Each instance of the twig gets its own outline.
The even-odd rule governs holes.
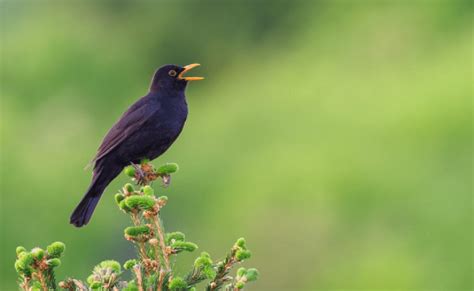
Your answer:
[[[159,241],[164,260],[166,271],[169,272],[170,270],[169,255],[166,248],[165,241],[162,228],[158,218],[159,213],[155,216],[153,216],[153,220],[159,237]]]
[[[144,290],[142,284],[142,277],[139,265],[135,265],[133,268],[133,270],[137,279],[137,286],[139,291],[143,291]]]

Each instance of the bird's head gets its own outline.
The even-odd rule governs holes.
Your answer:
[[[189,81],[194,81],[203,80],[203,77],[196,77],[184,76],[187,72],[196,67],[200,66],[200,64],[191,64],[183,67],[176,65],[165,65],[159,68],[155,73],[150,87],[150,91],[157,91],[161,90],[168,91],[184,91],[186,86]]]

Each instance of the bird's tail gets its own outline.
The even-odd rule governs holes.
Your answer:
[[[102,194],[109,183],[121,172],[121,167],[112,171],[103,171],[102,169],[96,172],[94,172],[94,176],[91,184],[88,190],[82,199],[73,212],[70,217],[70,223],[77,227],[81,227],[88,223],[100,199]]]

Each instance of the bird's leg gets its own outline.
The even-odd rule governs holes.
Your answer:
[[[135,179],[136,179],[138,184],[141,185],[147,184],[146,183],[146,175],[142,169],[142,168],[140,164],[134,164],[132,161],[131,164],[134,168],[136,170]]]

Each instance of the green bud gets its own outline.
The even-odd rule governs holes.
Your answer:
[[[187,290],[189,291],[194,291],[198,290],[194,287],[192,287]]]
[[[246,242],[244,238],[240,238],[236,241],[236,245],[241,248],[244,249],[246,249]]]
[[[248,281],[253,281],[257,280],[257,279],[259,275],[259,273],[257,269],[253,268],[249,268],[247,271],[246,275],[245,275]]]
[[[137,260],[133,259],[129,259],[131,260],[127,260],[124,264],[123,267],[127,270],[131,270],[134,266],[138,264]]]
[[[127,166],[126,168],[125,166],[124,172],[127,176],[131,177],[135,177],[136,170],[135,169],[133,166]]]
[[[139,291],[139,290],[134,280],[132,280],[128,282],[126,287],[120,290],[125,291]]]
[[[238,261],[242,261],[247,259],[251,257],[251,253],[250,251],[241,249],[237,251],[235,256]]]
[[[177,172],[179,168],[177,164],[175,163],[168,163],[159,167],[157,171],[158,174],[161,175],[171,174]]]
[[[246,268],[241,267],[241,269],[240,267],[237,271],[237,276],[241,277],[245,276],[247,272]]]
[[[114,197],[117,204],[120,205],[120,202],[124,200],[125,198],[125,196],[121,193],[116,193]]]
[[[15,268],[18,273],[22,273],[28,276],[31,275],[31,266],[34,262],[34,258],[32,254],[27,252],[23,252],[16,261],[15,264]]]
[[[132,209],[128,207],[125,200],[122,200],[119,204],[119,208],[124,211],[128,213],[128,211],[129,213]]]
[[[127,227],[124,231],[125,234],[129,236],[135,237],[141,235],[146,235],[150,234],[150,229],[149,227],[145,225],[140,225],[142,226],[135,226]]]
[[[206,278],[211,279],[215,277],[216,273],[216,271],[212,265],[213,264],[212,260],[207,252],[202,252],[200,256],[195,260],[194,264],[194,268],[200,270],[201,270],[202,274],[204,274]]]
[[[104,260],[106,261],[102,261],[99,265],[95,266],[98,267],[102,269],[110,269],[117,274],[121,272],[121,267],[119,263],[117,261],[113,260]]]
[[[147,196],[135,195],[133,196],[127,197],[125,200],[126,205],[131,208],[141,209],[144,210],[148,210],[152,209],[155,203],[155,200],[151,197]]]
[[[65,244],[61,242],[54,242],[47,247],[48,257],[51,258],[59,258],[61,255],[65,250]]]
[[[202,252],[200,256],[195,260],[194,264],[195,268],[199,269],[199,268],[203,267],[212,266],[212,262],[213,263],[208,253],[206,252]]]
[[[145,186],[141,188],[143,189],[141,189],[144,194],[147,195],[154,196],[154,190],[151,186],[147,185]]]
[[[57,267],[61,265],[61,262],[59,258],[54,258],[47,260],[48,267],[49,266],[53,268]]]
[[[179,277],[175,277],[170,281],[168,286],[170,290],[175,290],[184,289],[187,287],[187,283],[186,282],[183,278]]]
[[[16,248],[16,252],[17,256],[21,253],[26,252],[26,250],[23,246],[19,246]]]
[[[236,283],[235,286],[238,290],[239,288],[239,290],[244,288],[245,284],[245,283],[240,281]]]
[[[182,251],[186,251],[191,252],[198,248],[199,247],[195,244],[191,242],[175,241],[177,242],[172,243],[171,246],[174,250],[178,252]]]
[[[161,196],[157,198],[159,199],[157,200],[168,201],[168,197],[166,196]]]
[[[40,249],[42,248],[36,247],[31,250],[31,254],[32,254],[35,260],[39,261],[43,259],[44,255],[44,250]]]
[[[95,280],[95,275],[91,275],[87,277],[87,282],[88,284],[92,284]]]
[[[90,283],[89,287],[92,289],[98,289],[102,286],[101,282],[95,282],[97,281]]]
[[[140,163],[140,164],[144,165],[142,164],[146,164],[150,162],[150,160],[148,159],[142,159]]]
[[[171,243],[171,241],[185,241],[185,237],[184,233],[180,232],[172,232],[170,233],[166,233],[166,240],[167,244]]]
[[[132,184],[128,183],[124,185],[124,192],[128,193],[132,193],[134,192],[134,188]]]

